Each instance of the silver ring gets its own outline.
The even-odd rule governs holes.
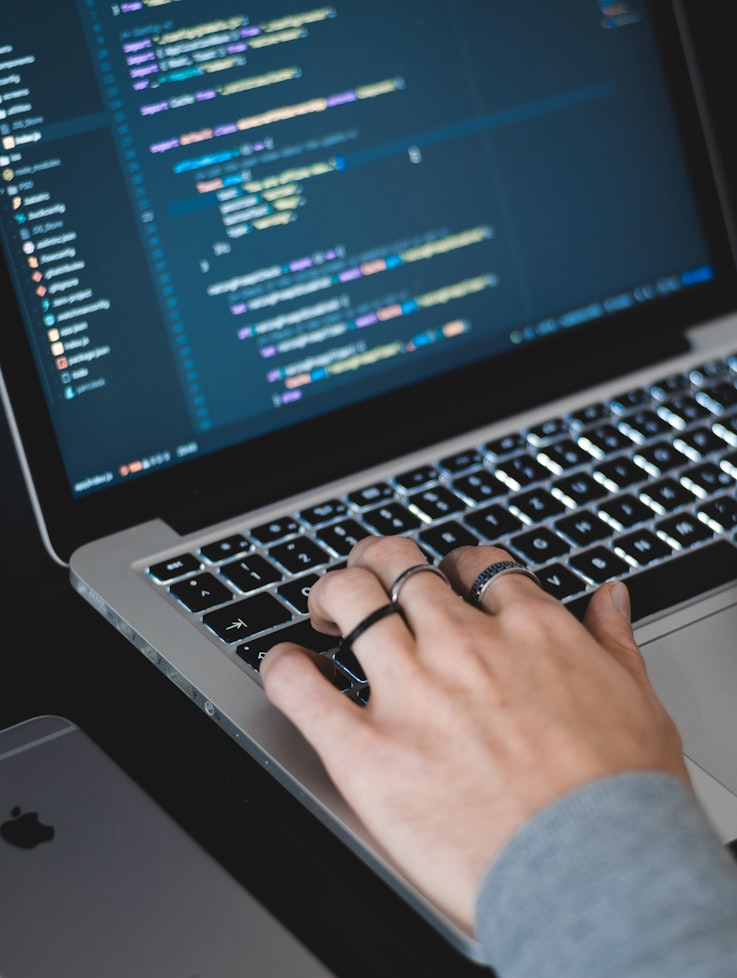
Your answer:
[[[428,563],[424,563],[411,566],[398,575],[391,587],[390,598],[391,603],[397,603],[401,588],[410,577],[419,572],[428,571],[433,573],[438,576],[449,586],[451,586],[445,574],[439,568],[432,564]]]
[[[493,580],[502,575],[511,573],[523,575],[533,580],[540,588],[541,583],[537,576],[522,564],[513,560],[504,560],[489,565],[479,574],[472,584],[469,591],[468,600],[471,605],[480,608],[483,596]]]

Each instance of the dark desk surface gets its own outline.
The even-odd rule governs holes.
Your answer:
[[[41,545],[4,417],[0,416],[0,523],[5,554],[11,557],[0,598],[6,633],[0,655],[0,728],[40,713],[61,713],[79,724],[187,830],[329,965],[337,975],[353,978],[384,973],[431,976],[478,976],[489,973],[462,958],[437,936],[162,675],[71,590],[65,570],[53,564]],[[726,49],[726,32],[712,12],[714,6],[693,3],[699,46],[710,55],[705,60],[708,87],[715,94],[734,89],[731,58]],[[724,110],[724,144],[731,156],[730,168],[736,173],[734,150],[728,144],[731,109],[723,110],[721,95],[716,101],[717,122]]]

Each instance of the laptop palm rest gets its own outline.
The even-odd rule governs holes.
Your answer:
[[[737,838],[737,712],[734,692],[737,688],[737,605],[733,604],[715,611],[642,645],[649,675],[656,691],[678,726],[691,773],[695,788],[725,842]]]

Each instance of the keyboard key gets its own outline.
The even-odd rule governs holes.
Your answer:
[[[587,586],[583,580],[562,564],[554,563],[541,568],[534,570],[545,591],[551,594],[559,600],[563,600],[581,592],[585,590]]]
[[[662,520],[656,525],[656,532],[667,540],[674,549],[688,548],[713,536],[713,532],[706,524],[689,513],[681,513],[675,516]]]
[[[671,398],[658,407],[658,414],[674,427],[681,430],[693,422],[709,417],[710,413],[708,409],[700,404],[691,395],[685,394]]]
[[[585,427],[610,418],[610,412],[606,404],[599,402],[587,406],[584,408],[570,413],[568,417],[572,424],[576,427]]]
[[[737,404],[737,389],[732,381],[723,381],[723,382],[711,385],[700,392],[696,395],[696,399],[700,404],[708,409],[711,413],[720,414]]]
[[[178,600],[191,612],[201,612],[232,600],[234,595],[222,582],[209,573],[203,573],[175,583],[169,587],[169,593]]]
[[[212,563],[218,563],[227,559],[231,559],[240,553],[248,552],[252,546],[242,534],[234,534],[223,539],[204,546],[200,548],[200,552],[205,559]]]
[[[524,436],[520,433],[513,433],[502,437],[492,440],[485,444],[484,449],[490,455],[496,457],[501,457],[527,447],[527,442]]]
[[[344,673],[334,668],[334,674],[332,680],[332,684],[342,693],[348,692],[354,688],[352,680]],[[364,705],[368,700],[368,695],[369,691],[367,686],[362,688],[365,692],[365,699],[361,699],[361,701]]]
[[[730,452],[720,460],[720,465],[722,469],[730,475],[733,479],[737,479],[737,452]]]
[[[614,549],[617,554],[632,564],[643,566],[671,555],[673,548],[664,540],[646,528],[635,533],[625,535],[617,538],[614,544]]]
[[[636,462],[651,476],[657,476],[687,463],[687,457],[672,444],[666,441],[661,441],[638,449],[633,456]]]
[[[215,633],[224,643],[235,644],[273,627],[291,620],[292,615],[280,601],[268,592],[263,592],[208,613],[202,619],[203,623]]]
[[[566,506],[557,498],[545,489],[540,488],[512,495],[509,500],[510,509],[516,514],[532,523],[538,523],[549,517],[563,513]]]
[[[358,508],[362,509],[369,506],[375,506],[377,503],[394,499],[396,493],[388,483],[380,482],[353,492],[349,494],[347,498],[352,505]]]
[[[696,386],[703,386],[708,384],[712,380],[729,375],[730,370],[729,363],[725,360],[721,358],[717,358],[701,365],[700,367],[692,369],[689,375],[691,383]]]
[[[432,466],[425,465],[400,474],[393,479],[395,484],[405,490],[409,491],[432,482],[436,482],[439,477],[439,471]]]
[[[398,535],[406,533],[420,526],[420,520],[404,506],[398,503],[391,503],[377,509],[365,512],[363,518],[369,526],[375,530],[378,535]]]
[[[302,536],[270,548],[268,552],[268,556],[282,566],[289,574],[299,574],[316,567],[330,562],[330,555],[309,537]]]
[[[476,450],[467,450],[441,459],[439,464],[447,471],[452,474],[456,474],[481,464],[483,460],[481,453]]]
[[[730,530],[737,526],[737,500],[731,495],[723,495],[698,508],[698,517],[716,532],[722,530]]]
[[[605,547],[599,546],[590,549],[574,556],[568,561],[571,567],[582,574],[596,585],[601,584],[611,579],[623,576],[629,571],[628,565],[619,557]]]
[[[457,492],[476,503],[487,501],[499,496],[505,491],[503,484],[484,468],[480,468],[468,474],[455,479],[452,484],[452,488]]]
[[[578,442],[590,455],[597,459],[602,459],[614,453],[631,446],[633,442],[612,424],[602,424],[591,428],[587,429],[579,435]]]
[[[589,546],[612,535],[613,529],[592,512],[588,510],[580,510],[575,513],[558,520],[554,524],[557,531],[565,535],[576,545],[580,547]]]
[[[310,574],[288,582],[277,588],[277,593],[300,613],[306,614],[308,609],[307,605],[309,592],[312,586],[318,579],[318,574]]]
[[[681,452],[693,461],[698,461],[710,454],[724,449],[724,441],[718,437],[710,427],[702,426],[685,432],[674,440],[674,446]]]
[[[190,553],[185,553],[155,564],[148,568],[148,573],[158,581],[164,583],[186,574],[191,573],[200,569],[202,565],[200,560]]]
[[[633,441],[640,444],[664,433],[671,430],[669,425],[651,409],[646,409],[627,415],[621,419],[618,425],[619,429]]]
[[[341,570],[347,568],[347,560],[342,560],[332,564],[326,569],[326,573],[330,573],[337,570]]]
[[[299,532],[300,528],[296,520],[290,517],[274,520],[251,529],[249,534],[258,542],[264,544],[269,544],[292,534]]]
[[[244,558],[224,565],[220,568],[221,574],[243,592],[248,592],[278,581],[282,580],[283,575],[276,567],[259,554],[254,554]]]
[[[713,423],[713,429],[716,434],[730,445],[737,446],[737,413],[731,417],[727,418],[723,418]]]
[[[302,520],[311,526],[317,526],[343,516],[348,512],[347,506],[343,501],[336,499],[332,499],[316,506],[308,508],[300,512],[300,516]]]
[[[610,402],[610,407],[612,411],[618,414],[623,414],[632,409],[650,403],[650,395],[646,389],[638,387],[630,390],[613,398]]]
[[[359,683],[365,683],[367,678],[360,663],[352,650],[344,646],[339,646],[337,651],[333,657],[333,661],[346,671],[353,680]]]
[[[589,504],[603,498],[607,495],[607,490],[603,485],[586,472],[580,472],[573,475],[557,480],[552,484],[551,490],[553,494],[571,508]]]
[[[492,504],[486,507],[474,511],[464,516],[463,520],[485,540],[493,542],[522,527],[523,523],[504,506],[500,504]]]
[[[737,547],[723,539],[681,553],[675,558],[628,576],[625,582],[629,588],[632,608],[632,621],[636,622],[737,580]],[[580,619],[588,602],[588,596],[574,600],[568,606]]]
[[[643,469],[627,456],[620,456],[614,459],[597,463],[593,477],[613,493],[643,480]]]
[[[735,482],[731,475],[715,463],[708,462],[698,466],[690,468],[681,473],[681,482],[696,495],[702,499],[717,492],[734,486]]]
[[[572,438],[564,438],[541,449],[537,454],[538,461],[555,474],[559,475],[568,470],[590,461],[590,456]]]
[[[272,631],[267,634],[240,645],[236,649],[236,654],[248,664],[254,671],[259,672],[261,662],[269,650],[278,643],[288,641],[320,653],[326,652],[336,648],[340,637],[327,635],[319,632],[312,628],[309,619],[284,628]]]
[[[475,536],[461,524],[455,521],[448,521],[424,531],[418,535],[419,540],[442,557],[457,547],[466,545],[475,547],[479,542],[478,537]]]
[[[690,380],[687,374],[681,373],[676,373],[661,379],[650,386],[650,391],[653,397],[661,401],[673,395],[690,389]]]
[[[549,477],[550,472],[532,456],[528,454],[523,454],[498,462],[494,470],[495,475],[511,490],[518,490],[526,488]]]
[[[567,421],[562,418],[554,418],[537,425],[529,428],[526,433],[528,442],[533,445],[538,446],[545,444],[552,440],[568,434],[570,429]]]
[[[512,547],[527,560],[536,564],[543,563],[566,554],[572,549],[569,543],[557,534],[546,527],[542,526],[511,538],[509,542]]]
[[[455,493],[443,486],[436,486],[411,495],[407,501],[413,510],[432,521],[446,518],[465,509],[465,504]]]
[[[670,376],[663,378],[650,385],[650,394],[659,401],[663,401],[674,394],[678,394],[682,391],[690,390],[691,384],[687,374],[670,374]]]
[[[598,511],[602,518],[616,529],[626,529],[653,518],[653,510],[634,496],[627,493],[609,500],[602,501],[598,507]]]
[[[672,478],[668,478],[645,484],[640,493],[641,497],[646,504],[656,512],[663,515],[694,502],[696,498],[681,483]]]
[[[370,531],[363,525],[353,518],[349,518],[338,523],[332,524],[318,531],[316,535],[318,539],[339,556],[347,556],[354,544],[366,536],[370,535]]]

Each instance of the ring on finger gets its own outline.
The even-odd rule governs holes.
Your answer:
[[[450,584],[445,574],[435,565],[428,563],[424,563],[411,566],[399,574],[391,586],[390,593],[390,601],[395,604],[398,602],[399,594],[401,589],[408,579],[415,574],[420,572],[427,571],[431,572],[438,576],[450,587]]]
[[[493,581],[506,574],[520,574],[533,580],[538,586],[542,587],[540,580],[536,575],[521,563],[511,560],[502,560],[488,566],[476,577],[469,590],[468,600],[471,605],[480,608],[485,593]]]
[[[341,638],[339,647],[343,650],[351,649],[354,642],[365,632],[375,624],[384,618],[391,614],[399,614],[404,621],[404,614],[400,606],[393,602],[381,606],[361,620],[347,635]]]

